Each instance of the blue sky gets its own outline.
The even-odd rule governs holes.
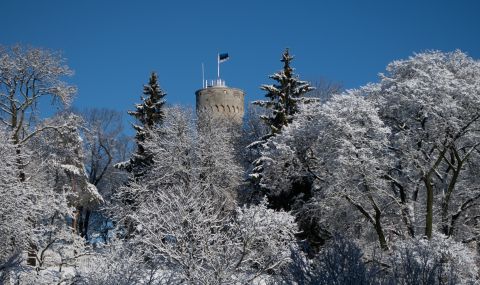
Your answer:
[[[137,102],[151,71],[158,72],[161,86],[168,94],[168,103],[194,106],[194,92],[201,87],[201,62],[205,63],[207,79],[216,77],[216,52],[229,52],[230,60],[222,64],[222,76],[229,86],[245,89],[248,101],[262,98],[264,94],[259,88],[260,84],[271,83],[267,76],[281,68],[280,57],[283,50],[288,46],[296,57],[293,65],[301,78],[313,82],[322,78],[342,82],[346,88],[354,88],[376,80],[378,75],[391,60],[406,58],[416,52],[434,49],[449,51],[459,48],[475,58],[480,58],[480,0],[397,1],[356,0],[348,1],[335,0],[315,1],[254,0],[222,1],[110,1],[88,0],[76,1],[54,0],[0,0],[0,44],[9,45],[17,43],[62,51],[75,75],[69,80],[80,89],[74,104],[77,108],[92,107],[103,107],[127,111]]]

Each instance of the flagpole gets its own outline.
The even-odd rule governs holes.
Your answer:
[[[205,85],[205,81],[204,77],[205,79],[204,72],[204,64],[202,61],[202,88],[203,88],[207,87]]]
[[[219,52],[217,55],[217,78],[220,79],[220,66],[219,68],[220,64]]]

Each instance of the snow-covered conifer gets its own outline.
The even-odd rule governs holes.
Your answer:
[[[254,101],[253,104],[260,106],[266,109],[267,113],[261,116],[261,118],[268,128],[268,134],[251,143],[248,147],[253,152],[258,152],[265,147],[264,144],[267,139],[280,133],[283,128],[292,122],[294,115],[298,112],[300,103],[304,103],[317,100],[313,99],[309,99],[305,100],[304,95],[315,89],[308,82],[300,80],[291,66],[292,56],[287,48],[282,55],[283,69],[268,77],[276,81],[276,84],[268,85],[262,85],[260,88],[268,93],[264,96],[269,100],[264,100]],[[256,190],[252,191],[258,196],[263,196],[263,190],[258,183],[262,176],[263,166],[263,157],[258,157],[253,161],[249,176],[252,186],[250,186]],[[280,208],[287,209],[289,208],[284,206],[292,203],[291,197],[276,197],[278,198],[275,204],[280,205]]]
[[[135,137],[137,148],[135,152],[131,156],[130,160],[125,162],[116,164],[116,168],[124,169],[131,173],[132,173],[134,180],[144,175],[153,162],[152,159],[152,155],[144,144],[145,140],[149,138],[154,128],[161,125],[165,117],[164,110],[165,101],[164,98],[167,94],[159,87],[157,74],[153,71],[146,86],[145,84],[143,92],[145,97],[141,96],[141,103],[135,105],[135,110],[127,112],[135,118],[137,122],[133,126],[136,132]]]
[[[277,82],[276,84],[268,85],[262,85],[260,88],[268,93],[264,96],[270,100],[262,100],[256,101],[253,103],[273,111],[270,116],[263,116],[262,118],[269,127],[271,132],[266,136],[268,137],[272,136],[280,132],[282,128],[292,122],[293,115],[298,111],[298,105],[304,95],[308,92],[314,89],[308,82],[299,80],[298,76],[294,74],[294,70],[291,66],[291,62],[294,57],[290,55],[288,47],[282,55],[281,61],[284,65],[282,70],[270,76],[269,77]]]

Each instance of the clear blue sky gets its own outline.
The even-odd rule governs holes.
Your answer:
[[[216,77],[216,52],[229,52],[230,60],[222,64],[222,78],[227,81],[227,85],[245,89],[248,101],[264,97],[259,85],[272,82],[266,77],[281,68],[280,56],[285,47],[289,47],[296,58],[293,64],[301,78],[312,81],[322,78],[343,82],[345,87],[352,88],[377,80],[377,75],[392,60],[405,58],[416,52],[434,49],[445,51],[461,49],[476,59],[480,58],[480,0],[392,1],[355,0],[349,1],[334,0],[316,1],[253,0],[223,1],[110,1],[88,0],[71,1],[61,0],[0,0],[0,44],[7,45],[18,43],[62,51],[75,74],[71,81],[80,89],[74,104],[78,107],[104,107],[127,111],[137,101],[151,71],[158,72],[161,86],[168,94],[167,99],[170,104],[194,105],[195,99],[194,91],[201,87],[201,62],[206,64],[207,79]]]

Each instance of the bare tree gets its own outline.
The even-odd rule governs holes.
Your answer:
[[[113,189],[120,186],[125,175],[113,167],[114,163],[121,161],[125,158],[125,151],[129,148],[124,145],[128,143],[127,137],[123,135],[123,124],[122,113],[117,111],[106,109],[97,109],[96,108],[83,110],[80,115],[84,118],[85,128],[83,134],[84,138],[85,156],[85,165],[89,182],[96,186],[103,197],[110,197]],[[88,231],[93,208],[87,208],[81,207],[79,210],[79,233],[88,240]]]
[[[318,81],[314,81],[314,85],[315,89],[314,89],[309,92],[305,94],[305,97],[312,98],[319,98],[322,103],[327,101],[334,95],[341,94],[344,90],[343,84],[340,82],[333,81],[322,77]]]

